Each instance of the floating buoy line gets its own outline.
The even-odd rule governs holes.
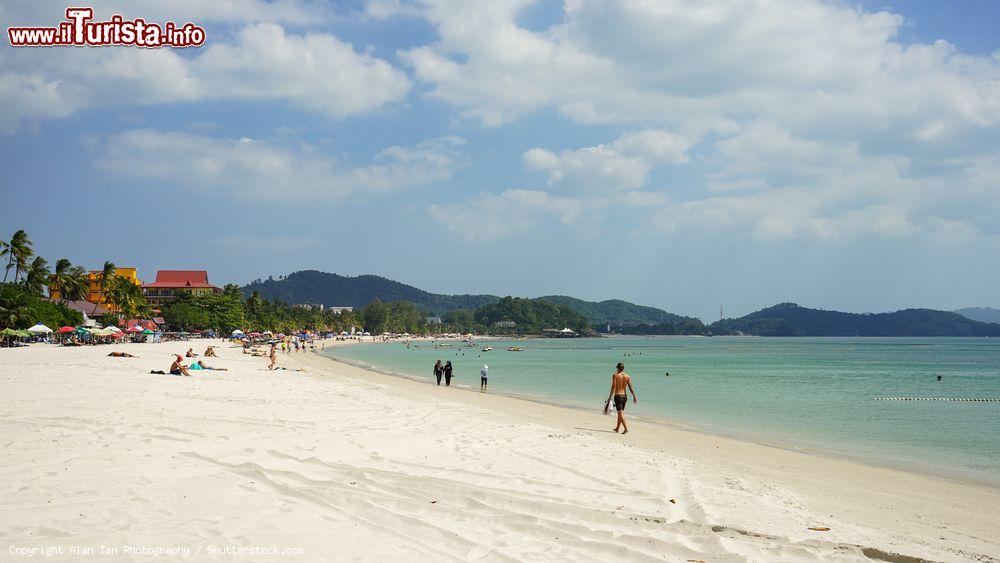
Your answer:
[[[874,397],[874,400],[887,401],[936,401],[959,402],[981,402],[1000,403],[1000,398],[970,398],[948,397]]]

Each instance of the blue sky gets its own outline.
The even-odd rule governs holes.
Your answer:
[[[208,29],[206,46],[184,50],[144,50],[125,47],[22,49],[0,46],[0,232],[26,228],[42,256],[98,267],[106,260],[137,267],[146,279],[158,268],[206,268],[213,283],[240,282],[309,268],[351,275],[373,272],[435,292],[537,295],[560,293],[591,299],[622,298],[712,320],[723,305],[728,317],[780,302],[860,312],[916,307],[1000,306],[1000,149],[1000,3],[983,1],[829,2],[789,0],[741,3],[669,0],[660,2],[381,0],[328,3],[303,0],[159,3],[150,1],[93,3],[99,19],[116,12],[153,21],[193,21]],[[3,25],[51,25],[61,19],[64,3],[9,2],[0,6]]]

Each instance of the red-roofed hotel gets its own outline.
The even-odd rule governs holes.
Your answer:
[[[178,292],[186,291],[199,295],[214,293],[221,293],[222,289],[209,283],[207,271],[201,270],[158,270],[154,282],[142,285],[143,291],[149,304],[153,307],[160,307],[174,300]]]

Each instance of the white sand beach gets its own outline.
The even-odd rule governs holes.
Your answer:
[[[708,561],[779,560],[1000,561],[1000,490],[886,469],[639,422],[626,437],[611,433],[612,416],[399,379],[307,354],[280,355],[279,366],[307,370],[266,372],[266,359],[243,355],[239,348],[214,340],[220,357],[206,361],[231,371],[194,372],[192,378],[148,373],[168,368],[173,354],[206,347],[202,342],[68,348],[45,345],[0,350],[0,441],[3,445],[0,484],[0,559],[99,560],[114,557],[148,561],[175,555],[191,560],[352,560],[375,561],[456,560],[611,560]],[[116,348],[142,357],[133,359],[105,357]],[[102,556],[101,545],[118,553]]]

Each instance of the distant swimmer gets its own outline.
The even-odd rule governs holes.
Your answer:
[[[937,375],[936,380],[938,381],[942,381],[942,377],[941,375]]]
[[[611,388],[608,399],[609,403],[613,398],[617,416],[617,422],[614,430],[617,434],[620,428],[624,428],[623,435],[628,433],[628,429],[624,416],[624,410],[627,403],[628,396],[627,392],[631,392],[633,399],[633,403],[637,405],[637,398],[632,385],[630,376],[624,372],[624,364],[619,362],[616,367],[616,373],[612,375]]]

